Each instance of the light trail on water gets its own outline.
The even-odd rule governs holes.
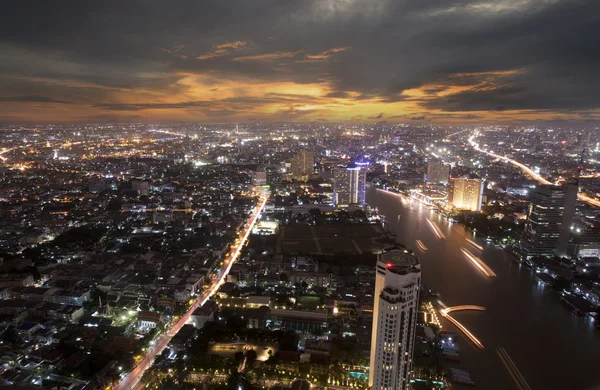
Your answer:
[[[438,225],[434,222],[428,219],[426,219],[429,225],[432,229],[436,235],[439,239],[445,239],[446,237],[442,232]]]
[[[484,349],[483,344],[463,325],[448,313],[455,311],[475,310],[480,311],[484,311],[485,307],[473,305],[464,305],[449,307],[442,302],[438,300],[439,305],[444,308],[440,310],[440,314],[447,319],[461,331],[468,338],[480,349]]]
[[[497,276],[492,269],[485,264],[481,259],[475,256],[467,249],[463,247],[462,249],[461,247],[461,252],[479,269],[482,273],[488,277],[495,277]]]
[[[481,251],[485,250],[484,249],[481,245],[478,244],[474,241],[467,238],[466,237],[465,241],[472,245]]]
[[[511,377],[517,386],[521,390],[531,390],[531,388],[528,384],[525,379],[516,366],[514,362],[503,347],[497,347],[497,353],[503,364],[508,371]]]

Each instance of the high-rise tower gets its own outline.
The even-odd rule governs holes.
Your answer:
[[[369,385],[374,390],[403,390],[408,388],[408,382],[412,363],[421,274],[419,260],[406,250],[398,248],[386,250],[378,257],[376,269],[370,361],[369,376]]]
[[[351,204],[364,204],[365,200],[366,180],[366,165],[351,163],[351,164],[334,168],[334,185],[333,198],[334,204],[338,207],[343,206],[347,206]]]
[[[531,195],[522,242],[526,257],[539,256],[566,255],[570,229],[575,211],[578,187],[572,183],[564,186],[544,185],[538,185]]]

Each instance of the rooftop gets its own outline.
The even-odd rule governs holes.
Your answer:
[[[419,264],[418,258],[405,249],[395,248],[390,250],[384,251],[380,256],[381,261],[385,262],[388,266],[388,268],[393,267],[399,267],[406,268],[414,266]]]

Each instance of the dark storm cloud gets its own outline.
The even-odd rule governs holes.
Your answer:
[[[562,111],[599,108],[600,62],[598,35],[600,28],[600,2],[584,0],[545,1],[541,0],[314,0],[308,1],[186,0],[175,3],[155,0],[58,1],[19,1],[6,3],[0,16],[0,89],[7,95],[20,97],[18,80],[26,80],[29,97],[55,96],[45,103],[64,103],[78,99],[99,108],[112,111],[137,111],[147,109],[208,109],[213,104],[246,105],[259,104],[259,100],[227,101],[194,100],[166,104],[139,99],[142,103],[126,104],[110,101],[110,93],[99,93],[100,88],[141,90],[166,94],[185,93],[187,88],[178,83],[186,75],[205,75],[219,79],[268,82],[325,83],[332,89],[324,98],[376,99],[384,103],[408,101],[419,103],[425,110],[464,111],[527,110],[548,109]],[[294,103],[302,99],[288,96],[265,96],[264,102],[282,101]],[[406,90],[421,87],[427,96],[421,100],[406,96]],[[475,87],[443,96],[437,95],[452,86]],[[295,109],[279,115],[293,117],[299,115]],[[491,74],[519,70],[513,74]]]

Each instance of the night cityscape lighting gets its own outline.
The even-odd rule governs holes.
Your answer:
[[[116,1],[21,1],[5,3],[0,16],[0,385],[5,389],[134,390],[414,390],[479,388],[488,390],[599,389],[596,358],[600,343],[600,58],[594,32],[600,31],[600,2],[577,0],[468,0],[460,1],[324,0]]]

